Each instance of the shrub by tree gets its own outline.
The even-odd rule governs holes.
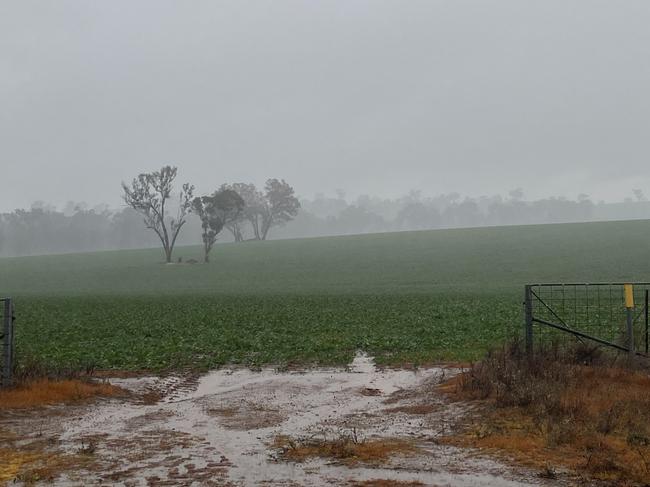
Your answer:
[[[188,183],[184,183],[179,193],[178,206],[176,210],[176,216],[171,219],[168,215],[168,203],[172,195],[174,181],[177,175],[177,168],[167,165],[157,171],[149,173],[143,173],[133,180],[130,186],[123,182],[122,186],[124,193],[123,198],[127,205],[144,216],[144,222],[146,227],[154,231],[160,239],[167,263],[171,263],[173,249],[181,229],[186,222],[187,217],[192,208],[192,203],[194,187]]]
[[[231,189],[222,188],[211,195],[194,198],[192,202],[192,209],[196,215],[200,218],[202,226],[202,238],[204,253],[204,262],[208,264],[210,251],[215,243],[219,234],[227,225],[236,223],[245,207],[244,199],[235,191]]]

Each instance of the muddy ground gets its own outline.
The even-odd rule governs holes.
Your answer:
[[[376,369],[371,358],[360,353],[347,369],[313,369],[303,372],[251,371],[246,369],[220,370],[201,377],[181,376],[109,379],[113,383],[132,392],[127,398],[101,400],[91,405],[60,407],[0,414],[0,441],[17,447],[31,445],[50,458],[58,458],[50,470],[19,479],[13,486],[27,483],[65,485],[213,485],[236,486],[261,485],[295,486],[348,485],[377,485],[363,482],[374,480],[392,481],[380,485],[478,486],[502,486],[563,485],[560,480],[544,480],[535,472],[512,468],[475,451],[437,444],[436,439],[448,432],[466,412],[467,406],[447,401],[435,386],[457,372],[449,368],[430,368],[415,370]],[[307,454],[295,461],[304,445],[378,445],[378,457],[313,456]]]

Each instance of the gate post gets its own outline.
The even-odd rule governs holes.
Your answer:
[[[3,330],[3,358],[2,381],[2,386],[7,387],[12,384],[13,366],[13,304],[11,298],[4,299]]]
[[[650,316],[648,313],[648,290],[646,287],[645,294],[645,304],[643,308],[644,309],[645,319],[645,354],[648,355],[648,323],[649,323],[648,319]]]
[[[525,322],[525,347],[527,355],[532,355],[533,349],[533,322],[532,299],[532,294],[531,285],[525,285],[525,298],[524,302]]]
[[[634,316],[634,301],[633,288],[632,284],[624,284],[624,289],[626,313],[626,329],[627,347],[630,359],[631,361],[635,356],[635,347],[633,326]]]

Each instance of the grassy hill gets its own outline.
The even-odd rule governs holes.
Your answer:
[[[162,253],[156,249],[0,259],[0,294],[16,296],[18,311],[17,333],[19,356],[54,366],[95,366],[103,368],[144,368],[211,367],[229,363],[259,364],[320,363],[345,363],[359,347],[375,354],[380,362],[395,363],[474,358],[515,331],[520,324],[521,291],[525,282],[647,280],[650,272],[647,250],[650,246],[650,221],[615,222],[425,231],[217,245],[210,264],[161,264]],[[178,248],[176,255],[200,260],[200,248]]]
[[[167,294],[313,294],[424,293],[457,289],[485,292],[493,290],[518,290],[525,282],[554,280],[601,281],[647,278],[650,270],[650,222],[646,221],[521,226],[408,232],[217,245],[213,252],[211,264],[163,265],[161,251],[157,249],[118,251],[0,259],[0,289],[5,295]],[[177,248],[176,255],[200,260],[200,247]]]

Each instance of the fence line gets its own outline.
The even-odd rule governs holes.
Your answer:
[[[1,298],[3,312],[2,317],[2,332],[0,336],[2,340],[2,373],[0,386],[5,387],[11,386],[13,381],[14,355],[14,310],[12,298]]]
[[[564,340],[571,337],[585,343],[589,341],[629,353],[631,358],[637,355],[649,356],[649,324],[648,297],[650,289],[650,283],[644,282],[635,283],[542,283],[526,285],[524,293],[525,343],[527,352],[532,354],[536,343],[544,342],[550,338]]]

